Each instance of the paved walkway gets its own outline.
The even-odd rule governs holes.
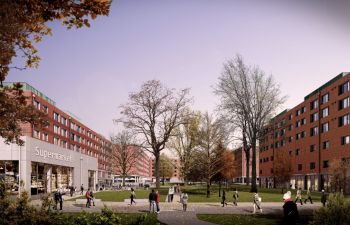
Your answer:
[[[198,220],[196,216],[198,214],[252,214],[253,206],[252,208],[252,203],[239,203],[238,206],[234,206],[231,202],[228,206],[222,207],[220,203],[189,203],[187,212],[182,212],[182,204],[176,201],[172,203],[166,203],[162,202],[160,205],[161,211],[158,217],[160,222],[170,225],[183,225],[187,224],[200,225],[213,225],[210,223]],[[84,204],[78,204],[74,201],[64,201],[63,208],[63,212],[79,212],[83,211],[92,212],[99,212],[105,206],[112,209],[117,212],[124,213],[144,213],[149,212],[149,204],[146,202],[141,202],[131,206],[127,203],[123,202],[103,202],[94,207],[86,208]],[[262,203],[263,214],[273,214],[282,215],[283,213],[282,209],[283,203]],[[298,205],[299,213],[303,215],[311,215],[315,209],[321,207],[321,203],[310,204]],[[35,200],[31,203],[39,207],[41,202]]]

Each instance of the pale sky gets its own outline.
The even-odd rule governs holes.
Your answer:
[[[240,53],[247,63],[257,65],[268,74],[272,74],[280,85],[282,94],[289,96],[284,108],[290,108],[300,103],[306,95],[341,72],[350,71],[350,0],[293,0],[288,1],[256,0],[227,1],[223,0],[173,0],[146,1],[114,0],[109,17],[99,17],[91,23],[91,28],[73,29],[68,31],[57,23],[51,24],[54,36],[45,38],[37,46],[42,59],[39,69],[30,69],[23,71],[12,70],[6,81],[25,81],[54,100],[59,108],[70,111],[80,117],[85,125],[107,137],[114,132],[118,132],[118,128],[114,126],[112,120],[119,117],[119,105],[127,101],[128,93],[138,90],[143,82],[152,79],[159,79],[167,86],[173,88],[190,88],[194,101],[193,108],[199,110],[213,112],[218,102],[212,90],[222,70],[222,62]]]

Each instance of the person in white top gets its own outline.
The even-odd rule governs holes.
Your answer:
[[[174,191],[174,187],[172,187],[174,186],[170,187],[168,192],[169,198],[169,202],[173,202]]]

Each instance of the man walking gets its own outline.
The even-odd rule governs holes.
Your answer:
[[[311,193],[310,186],[307,191],[307,195],[306,193],[307,197],[306,199],[305,197],[304,203],[306,204],[308,200],[309,200],[312,205],[313,203],[311,196]]]
[[[297,190],[295,202],[296,204],[299,199],[301,205],[303,205],[301,192],[301,188],[300,188]]]
[[[150,211],[150,212],[154,211],[153,212],[157,211],[155,210],[156,206],[156,194],[153,188],[151,192],[149,195]]]
[[[81,184],[81,188],[79,189],[81,189],[81,193],[79,194],[83,195],[84,189],[83,184]]]
[[[222,206],[223,208],[226,204],[227,206],[226,198],[226,194],[225,190],[223,190],[222,197]]]

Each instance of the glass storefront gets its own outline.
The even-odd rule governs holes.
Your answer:
[[[12,194],[17,194],[19,189],[19,172],[18,174],[19,168],[18,161],[0,161],[0,180],[2,180],[5,182],[5,186],[6,190]]]
[[[60,188],[64,190],[68,190],[69,186],[72,185],[72,180],[73,168],[53,165],[46,164],[40,163],[32,162],[31,181],[31,194],[34,195],[55,191]]]

